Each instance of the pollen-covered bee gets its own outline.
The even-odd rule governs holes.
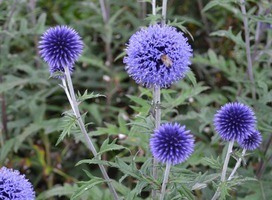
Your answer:
[[[168,56],[164,54],[164,55],[161,56],[161,59],[163,63],[166,67],[171,67],[172,65],[172,61]]]

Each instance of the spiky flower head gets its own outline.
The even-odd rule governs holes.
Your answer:
[[[156,159],[161,162],[166,163],[170,163],[168,164],[175,165],[184,162],[193,153],[194,149],[194,139],[189,130],[188,129],[187,131],[185,126],[181,126],[177,123],[172,124],[170,123],[165,123],[167,124],[162,124],[159,129],[155,130],[150,140],[150,144],[151,152],[155,158]]]
[[[233,102],[235,103],[228,103],[221,107],[222,108],[216,112],[214,119],[214,123],[215,129],[223,139],[228,141],[235,140],[240,141],[249,136],[251,132],[255,129],[256,123],[256,118],[254,113],[250,107],[241,103],[237,102]]]
[[[152,25],[146,28],[143,28],[131,36],[126,49],[127,55],[124,59],[124,63],[126,64],[126,69],[130,77],[132,77],[137,83],[149,88],[153,86],[167,87],[183,78],[188,70],[191,63],[190,59],[192,56],[192,51],[191,47],[188,43],[186,37],[184,37],[183,33],[179,32],[173,27],[166,25]]]
[[[68,67],[71,73],[73,70],[73,64],[77,61],[83,50],[83,43],[81,38],[75,30],[67,26],[57,26],[49,28],[41,37],[41,39],[39,42],[39,48],[41,56],[44,60],[44,61],[48,63],[50,70],[51,74],[59,71],[64,72],[64,67]]]
[[[2,167],[0,170],[0,199],[3,200],[34,200],[35,198],[35,194],[33,190],[33,188],[30,182],[26,179],[24,175],[20,175],[19,171],[11,169],[5,168],[7,167]]]
[[[245,138],[241,141],[238,141],[238,143],[243,149],[250,150],[254,150],[259,147],[262,141],[262,137],[259,131],[255,130],[253,131],[252,131],[250,135]]]

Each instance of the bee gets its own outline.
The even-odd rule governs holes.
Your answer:
[[[164,55],[161,56],[161,59],[163,63],[166,67],[171,67],[172,65],[172,61],[168,56],[164,54]]]

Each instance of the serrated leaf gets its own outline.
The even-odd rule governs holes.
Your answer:
[[[96,178],[98,177],[94,178],[88,181],[82,181],[78,183],[81,185],[73,194],[71,198],[71,200],[75,200],[85,193],[86,192],[95,186],[104,182],[105,182],[104,179],[100,178]]]
[[[189,32],[185,26],[182,25],[186,22],[185,21],[179,22],[178,23],[176,18],[173,22],[169,21],[168,22],[167,24],[171,26],[174,26],[180,29],[185,33],[189,35],[194,42],[194,40],[193,35]]]
[[[57,186],[53,188],[46,190],[48,191],[43,192],[38,196],[36,200],[41,200],[48,199],[54,197],[68,196],[72,195],[77,188],[77,186],[76,185],[72,186],[74,185],[65,184],[64,186]]]
[[[62,119],[62,127],[61,125],[62,132],[59,137],[57,141],[56,146],[62,141],[63,141],[66,136],[70,136],[72,132],[76,127],[77,120],[75,116],[67,114],[65,114]]]
[[[106,161],[104,160],[100,160],[96,158],[92,158],[94,159],[87,159],[81,160],[78,162],[77,162],[75,166],[77,166],[83,164],[96,164],[94,165],[100,164],[102,165],[114,167],[115,166],[113,162]]]
[[[109,143],[109,138],[107,138],[103,143],[100,148],[100,149],[98,153],[98,155],[100,155],[108,151],[119,150],[124,149],[128,149],[120,145],[115,144],[117,140],[116,138],[113,142],[112,140],[112,143]]]
[[[243,48],[245,48],[245,43],[243,39],[242,40],[241,32],[240,32],[236,35],[233,34],[232,29],[230,26],[229,28],[226,32],[226,30],[221,30],[210,33],[210,36],[216,36],[225,37],[231,40],[236,44],[242,47]]]
[[[181,197],[183,197],[184,199],[184,197],[188,199],[189,200],[194,200],[195,199],[194,195],[193,195],[191,190],[189,190],[186,186],[182,185],[178,188],[178,192],[180,193]]]
[[[206,157],[202,159],[202,164],[205,165],[206,165],[212,168],[213,169],[221,169],[221,164],[219,160],[219,156],[216,160],[214,158],[210,158]]]
[[[101,97],[107,97],[104,95],[98,94],[94,94],[94,92],[93,92],[89,94],[88,95],[88,90],[85,90],[84,94],[81,95],[79,91],[78,94],[78,99],[76,99],[80,102],[84,101],[88,99],[96,98]]]

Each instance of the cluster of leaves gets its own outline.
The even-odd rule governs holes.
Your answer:
[[[81,0],[76,2],[59,0],[53,1],[29,1],[5,0],[0,2],[0,100],[1,105],[0,146],[0,165],[10,166],[21,169],[32,182],[37,193],[37,199],[49,199],[55,197],[66,199],[110,199],[110,193],[100,176],[99,170],[96,164],[103,164],[107,166],[110,177],[115,180],[113,184],[119,193],[128,199],[141,199],[150,197],[151,188],[159,189],[163,179],[153,180],[150,167],[151,157],[148,145],[149,138],[154,128],[154,122],[152,116],[152,92],[135,84],[126,74],[122,60],[125,45],[129,38],[140,26],[144,26],[157,19],[151,16],[151,5],[147,2],[121,0],[117,1],[104,0],[105,12],[101,11],[100,1]],[[237,196],[241,199],[270,199],[271,181],[271,140],[272,120],[269,116],[272,111],[271,103],[272,99],[271,43],[272,34],[270,9],[271,2],[252,0],[247,2],[248,27],[244,28],[242,11],[237,0],[189,1],[168,1],[168,23],[190,33],[194,38],[189,40],[194,50],[192,70],[185,79],[166,90],[162,90],[162,121],[175,121],[185,125],[194,135],[196,139],[195,152],[187,162],[172,168],[168,186],[169,190],[167,199],[211,199],[218,182],[219,173],[222,163],[222,156],[226,151],[213,129],[212,122],[216,109],[227,102],[236,100],[252,105],[258,118],[258,128],[263,134],[263,143],[261,148],[248,156],[247,167],[237,171],[245,177],[258,177],[254,179],[238,177],[228,184],[220,186],[223,195]],[[92,157],[84,145],[84,140],[76,124],[64,92],[58,85],[59,80],[49,79],[48,67],[40,60],[37,47],[39,38],[46,28],[58,24],[68,24],[79,32],[85,42],[84,52],[77,64],[73,79],[78,95],[79,105],[91,137],[95,140],[99,154],[103,157],[102,161]],[[250,81],[247,74],[248,66],[244,33],[245,28],[249,29],[253,66],[254,82]],[[239,185],[239,190],[229,190]],[[86,89],[95,92],[88,95]],[[163,166],[158,173],[163,174]],[[234,158],[230,165],[236,164]]]

